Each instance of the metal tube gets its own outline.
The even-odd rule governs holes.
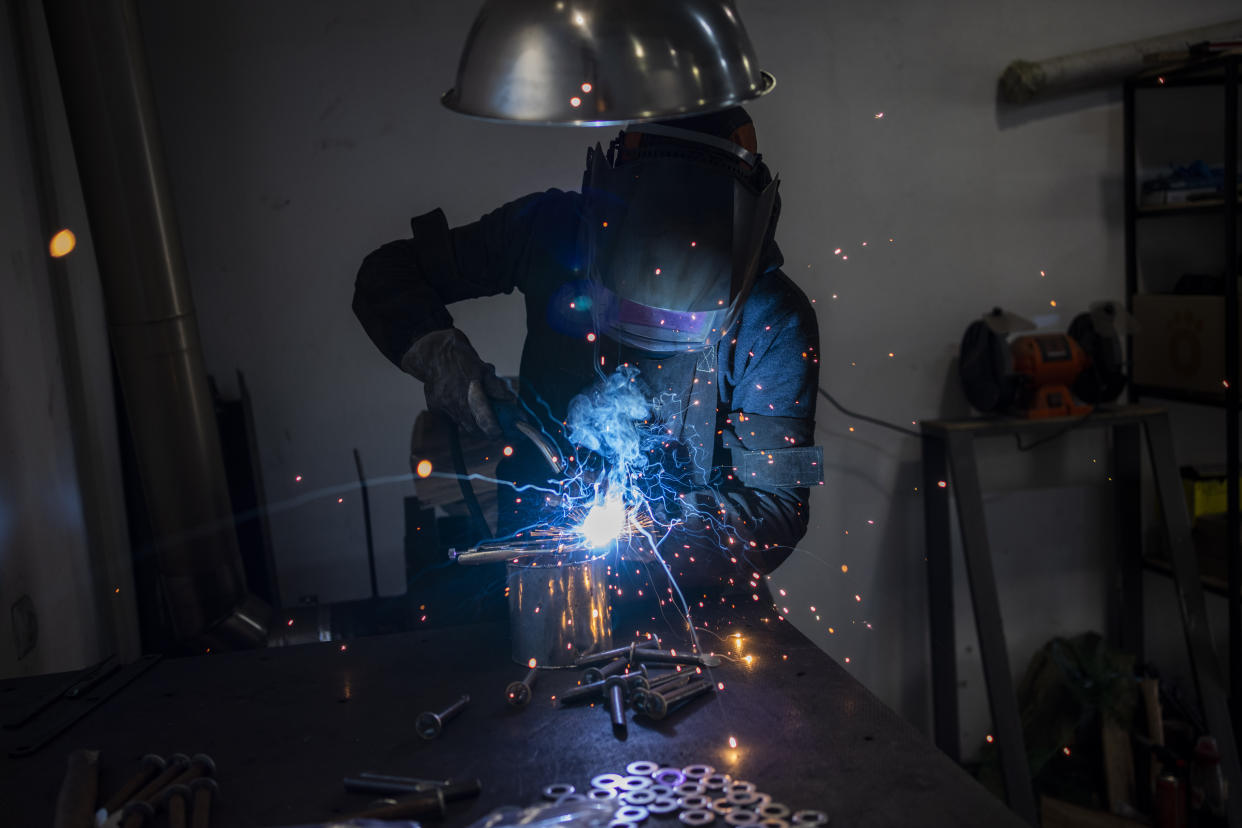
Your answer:
[[[230,619],[247,598],[222,456],[185,263],[167,179],[134,0],[49,0],[44,4],[82,186],[99,262],[112,348],[153,537],[154,555],[175,637],[185,642]],[[226,627],[227,634],[246,643],[261,643],[265,636],[248,623]]]

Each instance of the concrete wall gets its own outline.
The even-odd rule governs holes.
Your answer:
[[[363,255],[385,241],[409,235],[408,217],[440,205],[456,224],[533,189],[576,186],[585,146],[614,132],[519,127],[473,122],[440,108],[476,4],[449,2],[142,3],[143,23],[209,367],[227,391],[241,369],[253,393],[284,600],[360,598],[367,590],[363,530],[350,453],[357,446],[372,476],[403,474],[409,428],[422,405],[421,388],[381,359],[348,311],[353,275]],[[776,93],[752,106],[763,152],[783,181],[784,214],[780,234],[789,272],[816,301],[823,338],[822,383],[848,407],[900,423],[967,412],[950,369],[961,332],[971,319],[997,304],[1061,327],[1092,300],[1122,295],[1120,94],[1102,91],[1011,112],[997,107],[995,78],[1010,59],[1044,57],[1227,19],[1237,13],[1230,0],[1174,5],[1153,0],[946,2],[742,0],[740,7],[764,66],[780,79]],[[928,724],[925,585],[916,441],[852,420],[822,403],[818,435],[828,457],[827,482],[813,497],[814,525],[802,548],[775,578],[796,624],[884,699],[921,727]],[[1110,538],[1107,448],[1101,436],[1084,430],[1025,455],[1004,441],[983,446],[981,459],[1015,670],[1048,637],[1103,625],[1103,547]],[[470,302],[455,309],[457,321],[502,373],[516,373],[523,325],[517,296]],[[409,486],[397,483],[372,492],[382,591],[401,590],[401,501]],[[988,728],[968,601],[958,600],[964,744],[976,745]]]

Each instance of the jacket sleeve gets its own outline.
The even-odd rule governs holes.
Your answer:
[[[723,550],[763,575],[782,563],[805,534],[809,523],[809,486],[745,485],[737,476],[731,459],[733,451],[773,450],[813,445],[819,364],[819,338],[815,314],[807,298],[780,272],[764,277],[778,280],[769,295],[749,301],[722,362],[722,415],[718,424],[718,443],[712,479],[708,487],[685,492],[682,498],[688,522],[681,546],[692,550],[699,545]]]
[[[411,220],[412,238],[389,242],[365,257],[357,274],[352,309],[370,338],[389,360],[398,365],[413,342],[427,333],[454,325],[446,306],[454,302],[526,289],[528,250],[540,222],[550,212],[563,208],[573,194],[551,189],[507,203],[473,223],[450,229],[443,211],[437,209]]]

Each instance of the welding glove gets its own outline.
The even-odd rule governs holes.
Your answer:
[[[423,382],[428,408],[445,413],[467,434],[481,434],[492,439],[501,437],[502,431],[493,407],[495,402],[514,402],[516,398],[503,381],[496,377],[494,366],[481,359],[464,333],[454,327],[431,332],[418,339],[402,357],[401,368]]]

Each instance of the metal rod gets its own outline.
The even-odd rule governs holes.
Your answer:
[[[372,598],[378,597],[378,591],[376,567],[368,489],[360,455],[358,448],[353,448],[353,454],[358,475],[363,513],[368,565]]]

